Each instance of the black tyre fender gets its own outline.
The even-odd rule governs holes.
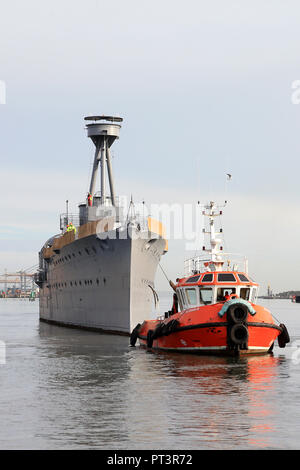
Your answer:
[[[166,335],[166,336],[172,333],[177,328],[179,324],[178,320],[174,319],[167,323],[162,325],[161,332],[161,336]]]
[[[227,314],[227,318],[234,323],[237,324],[245,321],[247,318],[249,311],[247,306],[241,303],[237,303],[229,307]]]
[[[161,327],[160,334],[161,336],[168,335],[168,331],[169,323],[167,324],[163,323]]]
[[[130,336],[130,344],[133,348],[134,347],[138,338],[139,332],[141,325],[139,322],[133,330]]]
[[[166,335],[170,335],[168,334],[172,333],[173,321],[175,320],[172,320],[168,322],[165,326],[164,333]]]
[[[155,339],[161,336],[162,336],[162,330],[164,325],[162,322],[158,324],[153,332],[153,339]]]
[[[244,324],[240,323],[235,323],[232,327],[230,331],[230,337],[231,341],[235,344],[242,344],[246,342],[247,342],[249,335],[248,329]]]
[[[153,330],[149,330],[147,334],[147,346],[148,348],[152,348],[153,342],[153,338],[154,340],[153,336],[154,332]]]
[[[287,329],[285,325],[284,324],[280,324],[281,332],[278,337],[278,344],[280,348],[284,348],[286,345],[286,344],[290,342],[290,337]]]
[[[173,332],[177,329],[179,325],[179,321],[175,319],[170,322],[169,331],[172,332]]]

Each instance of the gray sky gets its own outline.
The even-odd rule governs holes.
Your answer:
[[[250,272],[265,289],[268,283],[275,291],[300,288],[300,258],[298,247],[300,230],[299,203],[300,105],[291,104],[292,83],[300,78],[300,4],[296,1],[151,1],[54,0],[49,1],[1,1],[0,32],[0,79],[6,82],[6,104],[0,104],[1,212],[0,271],[25,268],[38,262],[36,252],[50,235],[58,232],[59,213],[64,211],[66,198],[70,200],[72,211],[86,195],[93,149],[85,134],[83,117],[88,114],[118,114],[124,118],[120,141],[114,146],[114,168],[117,193],[133,195],[136,201],[145,198],[147,203],[193,202],[224,198],[225,173],[232,173],[228,196],[230,202],[224,216],[224,233],[229,250],[248,254]],[[184,241],[170,241],[169,252],[161,263],[172,279],[182,272],[184,258],[191,253],[184,253]],[[160,289],[168,288],[159,272],[156,280]]]

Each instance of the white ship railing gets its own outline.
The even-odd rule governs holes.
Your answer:
[[[206,254],[190,258],[184,261],[184,275],[187,276],[201,272],[208,272],[216,270],[214,267],[214,263],[212,260],[212,257]],[[244,255],[231,253],[222,253],[222,260],[221,258],[217,261],[215,261],[216,264],[223,262],[222,270],[227,271],[240,271],[248,273],[248,259]]]
[[[67,225],[71,223],[76,227],[80,225],[80,221],[79,214],[65,213],[61,214],[60,215],[60,230],[64,230],[63,231],[67,228]]]
[[[148,217],[144,217],[143,215],[137,213],[133,215],[131,214],[118,214],[117,221],[117,227],[127,227],[128,225],[140,227],[138,228],[143,231],[148,231]],[[72,223],[76,227],[88,222],[88,216],[83,217],[78,214],[68,213],[64,213],[60,215],[60,230],[65,231],[68,224]]]

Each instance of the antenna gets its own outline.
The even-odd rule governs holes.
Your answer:
[[[203,215],[208,217],[209,223],[208,221],[209,229],[207,232],[204,228],[202,233],[210,235],[210,247],[208,250],[204,246],[202,250],[208,252],[210,256],[211,262],[215,265],[216,269],[220,269],[224,263],[221,253],[223,249],[221,245],[222,239],[216,237],[222,233],[222,229],[218,232],[216,232],[215,227],[215,220],[214,222],[215,217],[222,215],[222,211],[217,208],[225,206],[216,205],[214,201],[210,201],[210,203],[204,206]]]
[[[69,201],[67,199],[66,202],[66,212],[67,226],[69,224],[68,217],[68,213],[69,213],[68,209],[69,207],[69,203],[68,205]]]
[[[84,118],[84,120],[93,122],[87,124],[86,128],[87,130],[87,136],[91,138],[96,147],[95,152],[94,161],[89,191],[92,197],[94,196],[99,163],[101,162],[101,185],[100,189],[101,193],[101,203],[106,204],[106,166],[107,168],[108,176],[110,188],[110,192],[112,205],[115,205],[115,195],[111,161],[110,148],[116,139],[118,139],[121,127],[120,123],[124,120],[120,117],[116,117],[103,115],[101,116],[88,116]]]

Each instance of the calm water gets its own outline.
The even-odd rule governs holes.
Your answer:
[[[38,303],[15,299],[0,299],[0,340],[6,343],[6,364],[0,365],[0,449],[77,449],[81,448],[118,449],[292,449],[300,449],[300,305],[284,300],[266,300],[262,301],[289,329],[294,348],[279,349],[276,345],[273,355],[240,359],[146,352],[143,348],[128,348],[128,338],[94,333],[40,324],[38,317]],[[164,297],[160,305],[164,311]]]

